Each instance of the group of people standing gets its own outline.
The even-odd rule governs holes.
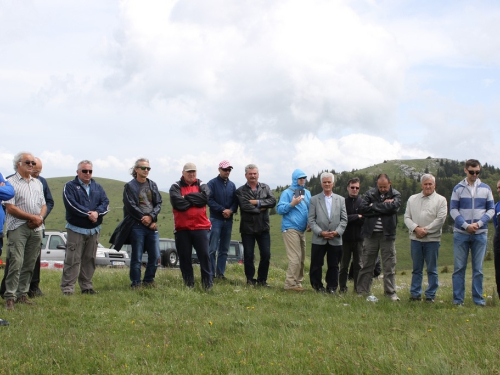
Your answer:
[[[253,163],[245,167],[246,183],[238,188],[228,179],[233,168],[229,161],[223,159],[218,168],[219,174],[205,185],[198,179],[196,164],[185,164],[179,181],[172,185],[169,192],[173,211],[175,240],[184,284],[191,289],[195,284],[191,255],[193,247],[200,261],[201,283],[206,290],[212,289],[214,278],[224,280],[226,261],[231,237],[234,214],[240,209],[240,230],[244,251],[244,271],[248,286],[266,287],[271,255],[269,211],[277,205],[277,213],[283,216],[281,230],[289,262],[284,285],[285,290],[303,292],[306,246],[305,231],[312,231],[311,258],[309,277],[312,288],[321,293],[346,293],[349,268],[352,259],[355,292],[376,302],[376,296],[370,296],[375,265],[380,253],[384,277],[384,294],[393,301],[399,301],[395,280],[396,252],[395,246],[397,215],[401,205],[401,194],[392,187],[388,174],[378,175],[375,186],[360,196],[360,178],[349,179],[346,199],[334,193],[334,174],[325,171],[320,177],[323,192],[313,196],[305,187],[307,176],[300,168],[292,172],[292,184],[282,192],[278,204],[269,186],[259,181],[259,168]],[[7,263],[1,288],[7,310],[13,310],[15,303],[35,304],[30,298],[43,295],[39,287],[40,246],[43,236],[44,222],[54,205],[47,183],[40,175],[43,162],[29,153],[21,152],[14,157],[15,174],[5,179],[0,173],[0,197],[6,213],[0,209],[0,255],[3,243],[3,222],[7,222]],[[472,258],[472,297],[475,304],[484,306],[482,265],[486,250],[488,221],[493,218],[496,231],[494,247],[497,288],[500,292],[500,241],[499,228],[500,202],[495,206],[490,187],[479,180],[482,165],[474,158],[465,162],[466,178],[456,185],[451,195],[450,214],[455,222],[453,243],[454,251],[453,304],[463,306],[465,295],[465,274],[469,251]],[[109,201],[103,188],[93,178],[92,161],[84,160],[78,164],[75,178],[64,185],[63,199],[66,210],[67,248],[60,289],[64,295],[73,295],[77,279],[82,294],[97,294],[92,282],[102,220],[109,210]],[[118,251],[124,244],[131,244],[130,280],[132,288],[153,286],[160,252],[157,220],[161,209],[162,197],[156,184],[148,178],[151,167],[148,159],[139,158],[131,169],[132,180],[125,185],[123,193],[124,217],[115,230],[110,240]],[[448,213],[446,199],[435,191],[435,178],[429,173],[421,177],[422,192],[411,196],[407,202],[404,220],[409,232],[413,265],[410,301],[434,302],[438,284],[437,264],[442,228]],[[148,253],[148,263],[141,281],[141,265],[143,252]],[[260,258],[256,279],[254,257],[256,242],[259,248]],[[422,288],[424,263],[428,274],[428,286],[423,295]],[[323,283],[322,272],[325,256],[327,260],[326,288]],[[8,325],[5,320],[0,319],[0,325]],[[500,195],[500,180],[496,189]],[[210,214],[206,215],[207,204]]]
[[[281,228],[289,262],[284,289],[294,291],[303,291],[305,248],[305,231],[312,230],[310,274],[310,284],[317,292],[333,294],[347,292],[349,266],[352,262],[355,293],[361,296],[368,296],[368,301],[377,301],[377,297],[370,294],[375,266],[379,255],[382,262],[384,295],[393,301],[399,301],[395,280],[396,254],[395,243],[397,224],[397,215],[401,206],[401,194],[393,188],[388,174],[380,174],[376,180],[376,186],[360,196],[360,178],[353,178],[348,181],[346,199],[333,193],[334,175],[325,171],[320,177],[323,192],[312,197],[309,191],[303,187],[307,176],[299,168],[293,172],[291,185],[281,195],[277,208],[279,214],[283,216]],[[465,162],[464,172],[467,176],[453,188],[450,203],[450,214],[455,223],[453,238],[454,264],[453,283],[453,305],[464,305],[465,293],[465,275],[469,251],[472,259],[472,299],[476,305],[485,306],[483,291],[483,262],[486,251],[488,222],[493,218],[496,231],[494,247],[497,292],[500,292],[500,231],[499,226],[500,202],[495,206],[492,192],[489,186],[480,181],[481,165],[478,160],[470,159]],[[410,301],[434,302],[439,284],[437,266],[442,231],[448,212],[446,199],[435,191],[436,185],[435,176],[425,173],[421,178],[422,191],[408,198],[404,215],[404,222],[409,231],[411,255],[413,262]],[[325,255],[327,260],[326,289],[322,282],[322,271]],[[428,285],[425,291],[422,290],[424,264],[428,275]],[[500,196],[500,180],[496,187]]]

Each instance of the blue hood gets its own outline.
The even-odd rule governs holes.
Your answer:
[[[290,187],[290,188],[294,190],[297,189],[303,189],[306,187],[304,186],[300,186],[298,183],[298,179],[301,177],[307,177],[307,176],[301,169],[297,169],[293,171],[292,176],[292,183]]]

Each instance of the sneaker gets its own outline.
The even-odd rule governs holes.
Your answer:
[[[373,295],[371,295],[367,297],[366,300],[366,301],[371,302],[378,302],[378,298]]]
[[[411,302],[422,301],[422,299],[419,295],[418,297],[411,296],[409,300]]]
[[[459,307],[463,307],[464,305],[464,303],[462,302],[453,302],[453,305]]]
[[[434,298],[428,297],[426,297],[425,302],[428,303],[433,303],[435,302]]]
[[[92,289],[84,289],[86,290],[82,290],[81,293],[83,294],[87,294],[94,295],[99,293],[99,292]]]
[[[36,288],[29,290],[28,293],[27,292],[29,298],[42,297],[43,295],[43,294],[39,287],[36,287]]]
[[[31,301],[26,295],[22,295],[21,297],[17,298],[18,299],[14,302],[16,303],[20,303],[30,305],[35,305],[35,302]]]
[[[8,326],[9,324],[9,322],[0,318],[0,326]]]
[[[71,292],[63,292],[64,297],[65,296],[70,296],[74,294]]]
[[[9,310],[14,310],[14,299],[7,299],[6,302],[6,309]]]
[[[393,294],[389,296],[388,296],[391,301],[400,301],[400,298],[396,295],[398,294],[393,293],[395,294]]]

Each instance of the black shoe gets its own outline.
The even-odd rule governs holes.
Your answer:
[[[435,301],[434,299],[430,297],[426,297],[425,302],[428,303],[434,303]]]
[[[326,289],[325,288],[321,286],[322,287],[313,288],[317,291],[315,292],[322,293],[326,293]]]
[[[156,287],[156,283],[153,281],[151,282],[143,282],[142,285],[144,288],[154,288]]]
[[[343,294],[348,292],[348,288],[346,287],[344,288],[340,288],[339,293],[342,294]]]
[[[327,294],[336,295],[336,290],[332,288],[327,288],[326,292]]]
[[[71,292],[63,292],[64,297],[65,296],[70,296],[74,294]]]
[[[8,326],[9,324],[9,322],[5,320],[1,319],[0,320],[0,326]]]
[[[86,290],[82,290],[81,293],[84,294],[92,294],[90,295],[98,294],[99,292],[92,289],[84,289]]]
[[[247,281],[247,285],[254,286],[256,285],[257,281],[256,279],[248,279]]]
[[[223,275],[219,275],[215,276],[215,279],[222,280],[222,281],[226,281],[228,279]]]
[[[257,281],[257,285],[261,287],[268,287],[266,288],[272,287],[268,284],[267,283],[264,279],[264,281]]]
[[[43,295],[43,294],[39,287],[36,287],[36,288],[29,290],[27,294],[28,294],[28,297],[33,298],[38,297],[42,297]]]
[[[423,299],[419,296],[417,297],[411,296],[409,300],[411,302],[415,302],[420,301]]]

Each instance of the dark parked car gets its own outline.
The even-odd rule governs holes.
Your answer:
[[[166,238],[160,238],[159,241],[160,252],[160,256],[158,265],[166,267],[176,267],[178,264],[178,256],[177,251],[175,245],[175,240]],[[124,244],[121,250],[125,250],[129,257],[131,257],[131,245],[127,244]],[[142,259],[143,266],[147,263],[148,259],[148,254],[144,252]],[[113,245],[110,247],[113,248]]]
[[[243,246],[241,242],[235,240],[231,240],[230,243],[228,251],[227,263],[243,263]],[[195,249],[193,247],[192,256],[192,262],[198,264],[199,264],[199,260],[196,253]]]

